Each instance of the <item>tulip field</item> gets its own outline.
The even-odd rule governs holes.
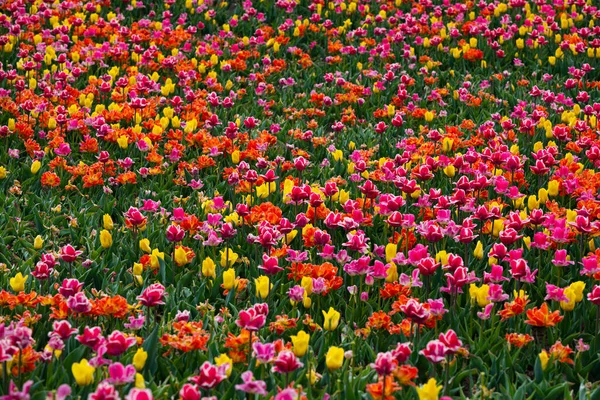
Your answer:
[[[402,399],[557,399],[600,400],[600,3],[593,0],[5,0],[0,1],[0,400],[301,399],[385,400]]]

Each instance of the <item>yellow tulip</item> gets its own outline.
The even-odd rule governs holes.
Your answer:
[[[135,378],[134,386],[138,389],[144,389],[145,387],[145,383],[143,375],[139,373],[136,373]]]
[[[143,264],[139,263],[134,263],[133,268],[133,275],[137,275],[138,276],[142,274],[143,270]]]
[[[337,162],[341,161],[343,158],[343,154],[342,150],[337,149],[332,153],[333,159]]]
[[[110,247],[112,247],[111,246],[113,242],[111,233],[107,230],[105,229],[100,232],[100,242],[102,247],[106,249]]]
[[[559,191],[559,182],[555,180],[553,180],[548,183],[548,194],[550,197],[554,197],[558,195]]]
[[[560,301],[560,306],[562,310],[567,311],[573,311],[577,302],[576,303],[576,298],[577,296],[575,292],[571,287],[567,287],[564,291],[564,295],[568,298],[568,301]]]
[[[90,365],[86,359],[82,359],[79,363],[73,363],[71,369],[74,377],[78,385],[83,386],[89,385],[94,382],[94,376],[95,368]]]
[[[191,261],[188,260],[187,253],[185,249],[181,247],[177,247],[174,252],[174,259],[177,266],[182,266],[187,264]]]
[[[440,263],[444,266],[448,264],[448,253],[444,250],[442,250],[438,252],[435,257],[436,261]]]
[[[575,302],[581,302],[583,299],[583,293],[586,286],[586,284],[582,281],[577,281],[570,284],[569,288],[573,290],[575,297]]]
[[[323,311],[322,311],[324,318],[324,329],[328,331],[332,331],[336,329],[338,326],[340,320],[341,314],[337,311],[330,307],[328,311],[327,312]]]
[[[164,252],[161,252],[157,249],[153,249],[150,258],[150,264],[152,269],[158,269],[160,266],[159,258],[163,260],[164,260]]]
[[[491,302],[487,298],[489,295],[489,285],[485,284],[478,288],[475,284],[471,284],[469,288],[469,294],[471,298],[471,303],[477,303],[479,307],[484,307]]]
[[[309,341],[311,336],[302,330],[295,335],[291,335],[291,339],[293,346],[293,352],[297,357],[301,357],[305,355],[308,349]]]
[[[546,370],[550,358],[546,350],[542,350],[542,351],[538,356],[541,364],[542,370]]]
[[[456,171],[455,167],[451,164],[448,165],[448,166],[443,169],[444,174],[449,177],[452,178],[455,176]]]
[[[387,275],[385,281],[389,283],[395,282],[397,281],[399,277],[398,270],[396,264],[390,262],[390,266],[387,271]]]
[[[495,237],[498,237],[500,232],[504,229],[504,221],[499,219],[497,219],[493,221],[492,231],[492,235]]]
[[[34,249],[38,250],[42,249],[44,242],[43,238],[39,235],[37,235],[34,240]]]
[[[220,251],[221,259],[220,265],[224,268],[231,268],[239,258],[238,254],[232,251],[230,247],[226,249],[227,253],[226,255],[225,251]]]
[[[235,150],[231,155],[232,161],[234,164],[238,164],[240,161],[240,152],[239,150]]]
[[[150,246],[150,242],[148,239],[144,238],[139,241],[139,246],[141,250],[147,253],[151,253],[152,251]]]
[[[228,290],[230,290],[236,286],[236,274],[234,268],[230,268],[223,272],[223,287]]]
[[[535,195],[531,195],[528,197],[528,201],[527,206],[529,210],[538,209],[540,205],[540,203]]]
[[[128,145],[128,140],[127,136],[123,135],[117,139],[117,142],[120,148],[123,149],[127,149]]]
[[[301,285],[304,289],[305,290],[305,294],[308,295],[312,294],[313,286],[313,281],[311,277],[304,276],[301,280]]]
[[[215,279],[216,277],[216,265],[212,259],[213,258],[207,257],[202,261],[201,271],[203,276],[208,278],[212,278]]]
[[[303,304],[304,308],[305,308],[309,309],[310,308],[312,304],[312,300],[306,292],[304,293]]]
[[[548,200],[548,191],[544,188],[540,188],[538,192],[538,197],[540,204],[546,204],[546,203]]]
[[[10,278],[9,282],[11,287],[13,291],[18,292],[23,292],[25,288],[25,284],[28,279],[28,275],[24,276],[19,272],[12,278]]]
[[[262,299],[264,299],[268,297],[270,290],[272,286],[270,282],[269,276],[263,275],[254,280],[256,287],[256,296]]]
[[[386,260],[387,263],[391,262],[391,260],[395,258],[397,253],[397,244],[393,243],[388,243],[385,248]]]
[[[430,378],[427,383],[416,388],[419,400],[438,400],[439,393],[443,387],[441,385],[437,385],[437,381],[433,378]]]
[[[142,348],[138,348],[138,349],[133,358],[133,362],[132,363],[136,369],[137,371],[141,371],[144,367],[148,357],[148,353]]]
[[[108,214],[104,214],[103,217],[103,223],[104,229],[108,230],[112,230],[114,228],[114,224],[112,219],[110,215]]]
[[[454,142],[454,140],[447,137],[445,137],[442,141],[442,151],[445,153],[447,153],[452,150]]]
[[[5,179],[8,173],[8,172],[4,166],[0,166],[0,179]]]
[[[478,241],[475,248],[473,252],[474,257],[480,260],[483,259],[484,254],[483,251],[483,245],[481,241]]]
[[[344,351],[341,347],[331,346],[328,351],[326,355],[326,366],[330,371],[334,371],[342,367],[344,360]]]
[[[32,164],[30,169],[32,174],[37,174],[41,167],[41,163],[39,160],[35,160]]]
[[[298,234],[298,230],[292,230],[290,233],[286,234],[282,240],[285,244],[289,245],[294,239],[297,235]]]

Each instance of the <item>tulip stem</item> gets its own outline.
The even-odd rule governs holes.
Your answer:
[[[253,331],[249,331],[249,337],[248,354],[247,356],[248,360],[248,366],[250,367],[251,360],[252,344],[253,335]]]
[[[444,368],[445,368],[444,385],[443,391],[444,395],[447,395],[448,393],[448,387],[450,368],[450,363],[448,359],[449,358],[446,358],[446,362]]]
[[[598,326],[600,326],[600,305],[599,305],[597,306],[596,307],[596,342],[598,342]],[[598,350],[597,348],[596,350]]]
[[[8,394],[8,366],[6,361],[4,361],[3,364],[2,368],[3,372],[3,394]]]

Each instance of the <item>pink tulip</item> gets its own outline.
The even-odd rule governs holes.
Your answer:
[[[62,260],[69,263],[74,262],[77,258],[77,257],[83,253],[83,251],[74,250],[76,249],[71,245],[70,244],[63,246],[60,251],[60,256]]]
[[[418,353],[422,355],[429,361],[435,363],[439,363],[445,359],[446,354],[448,354],[448,349],[446,345],[442,341],[438,340],[432,340],[427,343],[425,348]]]
[[[166,295],[164,286],[160,283],[156,283],[149,286],[143,291],[141,295],[137,297],[141,304],[147,307],[153,307],[165,304],[164,299],[165,295]]]
[[[299,368],[303,367],[304,364],[298,360],[294,353],[288,350],[283,350],[285,351],[280,352],[275,361],[272,370],[274,372],[285,374],[295,371]]]
[[[211,389],[215,387],[222,381],[227,377],[226,372],[228,364],[223,364],[219,366],[214,365],[207,361],[205,361],[201,367],[198,375],[192,377],[188,379],[202,389]]]
[[[135,379],[136,369],[132,364],[125,366],[119,362],[111,364],[108,368],[109,376],[109,382],[115,385],[122,385],[133,382]]]
[[[121,332],[116,330],[111,333],[108,337],[106,341],[106,354],[113,356],[118,356],[122,354],[127,351],[127,349],[131,347],[137,343],[135,336],[127,336]]]

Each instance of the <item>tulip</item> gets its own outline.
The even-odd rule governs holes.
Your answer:
[[[114,224],[112,219],[110,215],[108,214],[104,214],[103,217],[103,223],[104,229],[108,230],[112,230],[114,228]]]
[[[85,386],[90,384],[94,382],[94,376],[95,368],[90,365],[89,364],[87,359],[83,359],[78,363],[73,363],[71,369],[72,373],[76,381],[79,386]]]
[[[30,169],[32,174],[37,174],[41,167],[41,163],[39,160],[35,160],[32,164]]]
[[[546,350],[542,350],[542,352],[540,352],[538,356],[539,358],[542,370],[545,371],[548,365],[549,360],[550,358]]]
[[[420,387],[416,388],[419,400],[438,400],[439,393],[443,387],[441,385],[437,386],[437,382],[434,378],[430,378],[426,384],[420,386]]]
[[[226,290],[230,290],[236,286],[237,286],[236,281],[236,274],[234,268],[230,268],[223,272],[223,286]]]
[[[570,287],[569,287],[564,290],[564,294],[568,300],[569,301],[560,301],[560,306],[563,311],[573,311],[577,302],[576,299],[577,296],[574,290]]]
[[[128,145],[128,137],[124,135],[118,137],[117,142],[120,148],[123,149],[127,149]]]
[[[309,341],[311,336],[302,330],[295,335],[291,335],[290,339],[291,338],[293,346],[293,352],[297,357],[301,357],[305,355],[308,349]]]
[[[264,299],[268,297],[270,290],[272,286],[270,283],[270,280],[268,276],[263,275],[254,280],[256,287],[256,296],[262,299]]]
[[[478,241],[476,246],[473,252],[474,257],[480,260],[483,259],[484,254],[483,253],[483,245],[481,241]]]
[[[240,161],[240,151],[238,150],[236,150],[231,153],[231,157],[232,161],[234,164],[238,164]]]
[[[43,238],[39,235],[37,235],[34,240],[34,249],[38,250],[42,249],[44,242]]]
[[[142,348],[138,348],[138,349],[133,358],[132,364],[133,364],[137,371],[140,371],[144,368],[146,361],[148,357],[148,353]]]
[[[151,253],[152,251],[150,246],[150,242],[149,240],[144,238],[139,241],[139,248],[143,251],[147,253]]]
[[[331,346],[328,351],[326,355],[326,366],[330,371],[334,371],[342,367],[344,360],[344,351],[341,347]]]
[[[324,329],[328,331],[332,331],[336,329],[338,326],[340,320],[341,314],[337,311],[330,307],[328,311],[327,312],[323,311],[322,311],[324,318]]]
[[[209,257],[207,257],[203,260],[201,270],[203,276],[208,278],[209,277],[213,279],[216,279],[216,265],[214,261]]]
[[[234,252],[229,248],[225,249],[227,250],[221,251],[220,250],[221,260],[220,265],[224,268],[231,268],[238,259],[239,258],[238,254]]]
[[[25,284],[28,278],[28,275],[24,276],[19,272],[12,278],[10,278],[9,282],[12,289],[14,291],[18,293],[24,291],[25,287]]]
[[[174,252],[174,259],[177,266],[181,266],[185,265],[189,263],[186,250],[182,247],[181,246],[177,246]]]
[[[558,195],[559,191],[559,187],[560,185],[558,181],[554,180],[553,180],[548,183],[548,196],[552,197],[556,197]]]
[[[100,232],[100,238],[101,246],[106,249],[110,247],[111,247],[113,242],[111,233],[107,230],[105,229]]]
[[[138,389],[144,389],[145,387],[145,383],[143,375],[139,373],[136,373],[135,378],[134,387]]]
[[[578,281],[571,283],[572,284],[568,287],[573,290],[575,297],[575,302],[581,302],[583,299],[583,294],[586,284],[582,281]]]

